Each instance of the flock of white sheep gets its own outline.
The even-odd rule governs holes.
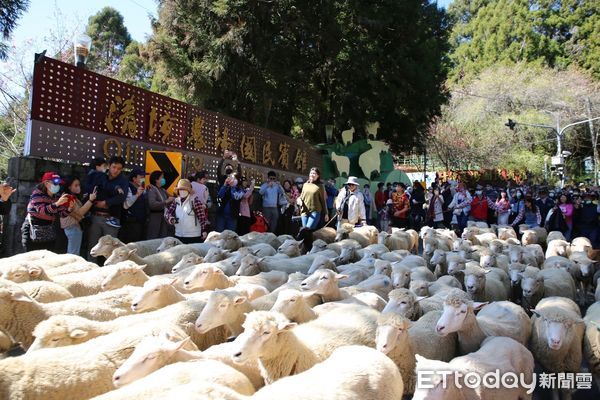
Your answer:
[[[302,244],[288,235],[256,233],[240,236],[230,231],[210,234],[205,243],[186,245],[173,238],[125,244],[109,235],[101,238],[90,254],[107,258],[102,268],[79,257],[39,250],[0,259],[0,399],[22,400],[133,399],[198,399],[399,400],[408,395],[415,399],[531,399],[526,387],[470,388],[440,376],[494,372],[522,374],[530,383],[536,366],[549,373],[576,373],[589,370],[600,387],[600,290],[592,246],[584,237],[567,242],[560,233],[522,227],[519,236],[513,228],[473,224],[459,238],[452,230],[424,228],[420,232],[396,229],[380,233],[372,226],[317,230],[312,249],[305,253]],[[416,384],[419,371],[436,371],[428,386]],[[562,390],[563,399],[572,396],[570,390]]]

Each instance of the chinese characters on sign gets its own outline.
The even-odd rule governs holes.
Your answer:
[[[282,140],[274,145],[271,139],[261,140],[254,134],[243,133],[236,137],[227,126],[221,128],[217,125],[214,129],[214,147],[211,147],[212,135],[205,136],[206,131],[213,128],[206,123],[205,116],[194,116],[188,126],[188,133],[184,146],[193,151],[207,152],[213,149],[219,154],[228,151],[238,151],[244,161],[263,165],[267,167],[279,167],[285,170],[292,168],[300,172],[306,172],[308,168],[309,153],[307,149],[299,147],[294,148],[288,143]],[[143,138],[143,132],[138,132],[139,125],[136,118],[136,99],[135,94],[128,98],[116,95],[110,104],[103,122],[109,133],[118,133],[133,138]],[[173,115],[172,103],[162,107],[151,105],[148,112],[148,123],[146,137],[161,144],[175,146],[174,139],[174,131],[179,117]],[[200,168],[202,157],[194,158],[194,167]]]

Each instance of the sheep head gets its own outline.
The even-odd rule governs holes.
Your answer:
[[[221,261],[230,256],[230,252],[228,250],[224,250],[217,247],[213,247],[209,249],[207,253],[204,257],[203,262],[209,263]]]
[[[312,296],[312,293],[302,292],[292,289],[286,289],[279,292],[276,301],[270,311],[275,311],[280,313],[290,320],[296,320],[297,316],[305,309],[311,307],[307,304],[306,299]]]
[[[157,249],[157,252],[159,252],[167,250],[176,246],[179,245],[183,244],[179,239],[172,237],[165,237]]]
[[[30,281],[38,279],[42,277],[46,277],[46,273],[41,266],[31,263],[25,264],[13,264],[3,269],[1,275],[3,279],[6,279],[16,283],[21,283]]]
[[[392,269],[391,262],[384,260],[375,260],[374,267],[374,271],[373,275],[385,275],[389,277],[391,277]]]
[[[131,249],[127,247],[120,247],[115,249],[109,257],[105,261],[104,266],[117,264],[117,263],[133,259],[137,254],[137,249]]]
[[[116,248],[125,246],[125,244],[120,240],[109,235],[105,235],[100,238],[98,242],[90,251],[90,255],[93,257],[103,256],[104,257],[109,257],[113,252]]]
[[[316,239],[318,240],[313,241],[313,245],[310,251],[309,250],[309,254],[312,254],[317,253],[326,249],[327,247],[327,243],[321,239]]]
[[[261,272],[260,264],[265,258],[260,258],[253,255],[247,255],[242,258],[238,269],[236,272],[236,276],[250,276],[255,275]]]
[[[403,316],[390,313],[380,314],[377,322],[378,326],[376,332],[376,349],[382,353],[387,354],[392,351],[397,347],[402,347],[400,344],[408,339],[408,330],[411,326],[411,322]]]
[[[545,336],[547,346],[552,350],[560,350],[564,343],[571,343],[575,336],[575,326],[585,324],[582,318],[561,307],[552,306],[541,309],[532,309],[531,311],[534,316],[534,325],[542,324],[538,332]]]
[[[335,263],[325,256],[319,255],[314,258],[314,259],[308,271],[309,275],[316,271],[320,269],[329,269],[333,271],[337,272],[336,266]]]
[[[429,296],[429,287],[431,286],[431,282],[426,281],[422,280],[418,280],[414,281],[411,281],[409,287],[410,290],[414,292],[417,296]]]
[[[240,317],[242,304],[247,303],[247,298],[236,292],[224,290],[216,290],[209,294],[207,303],[198,317],[195,323],[195,328],[199,333],[203,334],[215,328],[234,323]]]
[[[319,295],[327,295],[332,289],[334,290],[339,287],[337,282],[340,280],[348,277],[349,275],[339,274],[331,270],[323,269],[316,271],[302,282],[300,286],[303,291],[309,291]]]
[[[404,288],[399,289],[395,289],[389,292],[388,296],[389,300],[382,312],[382,314],[389,313],[399,314],[412,319],[416,313],[417,302],[418,300],[416,295],[409,290]]]
[[[453,332],[457,332],[461,330],[466,319],[469,314],[473,314],[473,311],[479,309],[488,303],[477,303],[472,301],[465,292],[459,289],[451,289],[443,303],[443,312],[436,325],[436,330],[438,334],[445,336]]]
[[[472,296],[485,290],[486,278],[486,274],[490,272],[490,270],[485,270],[481,268],[466,268],[464,278],[464,283],[467,293]]]
[[[27,352],[35,351],[43,348],[60,347],[79,344],[99,335],[100,333],[94,328],[95,322],[79,316],[57,315],[39,323],[35,328],[33,332],[34,340]]]
[[[160,308],[164,306],[162,298],[174,293],[176,290],[172,285],[176,280],[170,282],[168,281],[156,279],[152,279],[145,282],[145,284],[132,300],[131,310],[135,312],[142,312],[147,310]]]
[[[301,247],[304,240],[297,241],[292,239],[287,239],[278,247],[277,252],[286,255],[290,257],[296,257],[301,255],[302,249]]]
[[[212,265],[204,265],[200,265],[195,267],[193,271],[184,279],[184,288],[187,290],[197,289],[202,290],[208,290],[218,288],[220,281],[223,277],[227,278],[222,270]]]
[[[411,271],[408,267],[395,263],[392,266],[392,271],[391,276],[392,280],[392,284],[395,289],[404,288],[408,288],[410,282],[411,276]]]
[[[169,359],[178,351],[186,347],[192,346],[191,350],[197,350],[191,342],[189,336],[177,341],[177,336],[167,331],[163,331],[156,336],[150,336],[143,339],[138,343],[130,357],[115,371],[112,379],[114,386],[118,388],[142,378],[161,368],[167,364]]]
[[[236,363],[242,364],[250,360],[255,360],[259,358],[269,358],[274,356],[281,351],[286,349],[277,348],[277,336],[284,334],[294,328],[297,324],[289,321],[283,314],[271,311],[254,311],[247,314],[246,319],[243,325],[244,331],[237,337],[233,343],[232,359]]]
[[[181,260],[174,265],[171,271],[174,274],[187,268],[205,262],[203,257],[198,255],[194,253],[188,253],[181,258]]]
[[[138,265],[130,261],[121,263],[118,267],[104,278],[101,284],[101,290],[105,291],[116,289],[142,281],[143,282],[147,281],[150,278],[143,271],[146,265]]]
[[[521,274],[521,282],[522,294],[524,298],[530,299],[538,294],[543,295],[544,291],[544,280],[542,276],[536,271],[526,271]]]

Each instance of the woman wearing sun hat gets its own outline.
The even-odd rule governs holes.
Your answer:
[[[346,183],[344,188],[341,189],[336,200],[336,208],[338,216],[338,229],[340,228],[342,223],[348,223],[356,225],[360,223],[364,225],[366,222],[366,216],[364,198],[362,194],[358,189],[359,183],[356,177],[351,176]]]
[[[57,195],[60,190],[60,186],[63,182],[60,176],[54,172],[45,172],[42,177],[40,184],[37,185],[32,194],[28,203],[26,217],[21,229],[22,237],[22,244],[26,252],[27,251],[46,249],[51,251],[55,249],[56,233],[54,226],[54,222],[61,212],[67,210],[70,200],[70,195],[64,194],[58,198]]]
[[[164,212],[165,219],[169,225],[175,225],[175,237],[180,240],[185,244],[202,242],[207,236],[206,228],[207,224],[206,213],[206,207],[194,194],[191,183],[188,179],[180,179],[174,191],[177,197]]]

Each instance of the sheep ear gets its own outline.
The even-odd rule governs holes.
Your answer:
[[[293,329],[296,325],[297,327],[297,323],[290,322],[286,321],[285,323],[280,323],[278,327],[279,331],[287,331]]]
[[[423,300],[430,297],[431,296],[417,296],[417,297],[416,301],[419,302],[422,300]]]
[[[135,249],[130,249],[128,252],[129,255],[133,255],[133,254],[137,253],[137,248],[133,248]]]
[[[349,275],[343,274],[337,274],[334,276],[335,280],[340,281],[338,280],[344,279],[349,277]]]
[[[487,274],[491,272],[491,270],[489,269],[483,269],[484,273]]]
[[[299,241],[297,241],[298,246],[299,245],[302,244],[304,241],[304,239],[303,239]]]
[[[255,256],[259,254],[260,253],[260,249],[256,249],[258,250],[251,251],[251,254],[255,255]]]
[[[11,296],[12,300],[17,301],[33,303],[34,301],[26,294],[22,292],[18,291],[19,292],[11,292]]]
[[[533,309],[530,309],[531,313],[536,316],[540,318],[542,318],[541,312],[540,314],[537,310]]]
[[[260,257],[262,258],[258,258],[257,261],[259,263],[264,261],[266,257]]]
[[[43,270],[41,267],[37,266],[30,266],[28,270],[29,275],[34,278],[36,278],[40,276],[42,274]]]
[[[70,332],[69,336],[74,339],[78,339],[86,337],[88,334],[89,333],[81,329],[75,329],[71,332]]]
[[[247,300],[247,298],[243,296],[236,296],[233,301],[234,303],[234,304],[238,305],[241,304]]]
[[[143,264],[145,265],[137,265],[134,267],[135,269],[140,271],[145,269],[147,266],[147,264]]]
[[[475,311],[479,311],[480,310],[485,306],[489,304],[489,302],[473,302],[473,308]]]
[[[169,285],[173,286],[174,285],[176,284],[179,278],[176,278],[172,279],[170,282],[169,280]]]

